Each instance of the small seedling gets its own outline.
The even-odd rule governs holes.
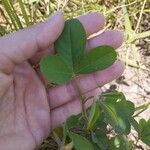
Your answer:
[[[72,145],[76,150],[130,150],[134,149],[133,141],[128,141],[128,135],[131,131],[132,126],[138,133],[138,140],[140,139],[148,145],[150,145],[150,120],[146,121],[143,118],[139,123],[134,119],[133,115],[135,112],[135,107],[133,103],[127,100],[123,94],[119,92],[115,91],[110,93],[103,93],[100,98],[95,98],[91,109],[85,109],[84,104],[88,98],[84,97],[80,91],[80,87],[76,84],[78,90],[81,98],[82,108],[82,115],[72,116],[68,118],[64,125],[63,132],[63,139],[62,137],[63,149],[67,144]],[[101,70],[105,69],[110,66],[115,62],[117,58],[117,54],[113,48],[109,46],[99,46],[92,49],[88,52],[85,51],[87,39],[85,30],[79,20],[75,19],[65,21],[65,26],[63,32],[54,44],[56,51],[57,51],[56,55],[50,55],[43,57],[40,63],[40,67],[41,71],[46,79],[53,83],[58,84],[64,84],[75,78],[81,74],[87,74],[95,72]]]

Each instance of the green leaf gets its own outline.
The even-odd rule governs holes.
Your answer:
[[[107,149],[112,150],[131,150],[133,145],[129,140],[128,142],[128,137],[125,135],[117,135],[117,136],[113,138],[110,140],[108,146],[109,144],[109,148]]]
[[[98,119],[100,115],[100,109],[99,105],[97,101],[94,101],[92,106],[91,109],[89,119],[87,128],[88,130],[93,129],[94,126]]]
[[[116,100],[125,99],[125,97],[123,93],[121,92],[115,91],[111,91],[113,92],[108,92],[102,93],[103,98],[104,97],[107,97],[107,99],[113,99],[115,100],[118,99]]]
[[[78,74],[86,74],[101,70],[102,70],[110,66],[114,63],[117,58],[117,54],[114,49],[115,48],[113,48],[109,46],[100,46],[98,47],[97,47],[93,49],[89,52],[84,55],[83,60],[82,58],[80,62],[79,62],[77,67],[76,68],[75,73]]]
[[[134,105],[132,102],[128,101],[125,100],[124,97],[116,97],[116,100],[113,96],[112,98],[105,96],[104,100],[105,101],[101,102],[102,106],[103,109],[105,114],[105,118],[106,122],[110,124],[115,130],[115,131],[120,133],[129,134],[130,132],[131,126],[130,122],[130,118],[131,118],[135,110]]]
[[[149,146],[150,146],[150,119],[147,121],[143,119],[142,118],[139,122],[139,130],[138,134],[140,139],[146,144]]]
[[[66,121],[64,125],[64,130],[63,131],[64,137],[64,141],[65,141],[70,129],[74,127],[79,124],[79,116],[78,116],[72,115],[74,116],[70,116]]]
[[[75,149],[78,150],[94,150],[93,145],[89,142],[91,141],[89,141],[84,137],[80,135],[76,134],[72,132],[71,131],[70,136],[74,144]]]
[[[82,25],[79,20],[75,19],[70,19],[72,20],[68,20],[65,22],[65,26],[63,32],[57,40],[54,45],[58,53],[63,59],[69,67],[73,70],[74,67],[79,60],[83,57],[86,44],[86,33],[83,26]]]
[[[99,149],[103,150],[107,150],[108,148],[108,142],[109,140],[107,136],[105,135],[108,134],[104,131],[98,130],[100,131],[96,131],[96,132],[92,134],[92,140],[99,148]]]
[[[44,75],[46,79],[54,83],[59,84],[63,84],[70,80],[72,76],[72,71],[66,66],[64,62],[60,57],[61,56],[53,55],[49,55],[47,56],[42,58],[42,60],[40,62],[40,69],[41,71]]]
[[[139,125],[137,121],[132,117],[131,116],[130,121],[131,125],[134,127],[135,131],[137,131],[138,133],[139,129]]]

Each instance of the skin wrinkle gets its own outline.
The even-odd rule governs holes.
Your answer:
[[[81,109],[81,105],[80,104],[81,104],[79,99],[75,100],[70,102],[71,103],[64,104],[59,107],[56,108],[52,110],[51,114],[52,128],[53,130],[55,126],[56,127],[61,124],[64,120],[64,118],[66,118],[71,115],[74,114],[74,115],[79,113]],[[72,111],[72,107],[69,105],[71,104],[73,103],[79,103],[79,105],[76,106],[79,106],[74,108],[77,108],[73,110],[73,113]],[[58,120],[54,122],[54,115],[57,119],[58,117]],[[70,109],[70,110],[68,109],[68,105]],[[65,107],[64,108],[64,109],[61,108]],[[75,107],[75,104],[74,105]]]
[[[24,107],[24,109],[23,114],[21,110],[19,110],[18,109],[18,113],[22,113],[24,117],[26,125],[25,124],[25,128],[27,127],[28,130],[32,137],[32,139],[36,142],[34,142],[37,147],[39,142],[40,141],[36,141],[36,137],[38,136],[34,136],[33,132],[33,128],[32,130],[31,127],[30,123],[33,123],[28,120],[28,119],[30,115],[31,114],[26,113],[28,112],[27,107],[28,109],[28,104],[26,102],[29,100],[26,100],[27,96],[29,95],[28,90],[31,90],[28,87],[28,85],[32,82],[29,82],[31,81],[25,78],[28,78],[30,72],[30,76],[32,76],[32,75],[29,70],[29,72],[24,71],[27,69],[20,69],[22,70],[18,69],[20,70],[17,69],[15,73],[17,73],[13,76],[17,77],[15,79],[15,83],[19,86],[15,88],[17,92],[20,89],[19,84],[22,87],[26,87],[25,89],[23,88],[25,90],[21,90],[21,94],[22,92],[23,94],[20,99],[19,97],[21,96],[17,96],[19,99],[17,99],[18,103],[20,101],[20,105],[21,103]],[[22,121],[24,122],[24,120],[23,120],[19,120],[21,121],[18,125],[22,123]],[[23,99],[23,105],[20,100],[21,99]],[[20,107],[17,107],[20,109],[21,105]],[[21,115],[20,117],[22,117]],[[20,134],[19,132],[18,134]]]
[[[97,81],[96,78],[95,74],[92,74],[93,79],[95,83],[98,88],[102,88],[101,87]]]
[[[35,36],[35,43],[37,44],[35,44],[37,47],[38,51],[40,51],[44,50],[44,48],[40,46],[42,42],[40,41],[43,40],[43,36],[42,39],[40,35],[39,36]],[[39,33],[41,33],[40,30]],[[41,24],[41,26],[42,26],[42,25]],[[48,46],[47,45],[47,47],[48,47]]]
[[[35,145],[37,145],[36,139],[35,138],[30,127],[30,125],[28,119],[27,120],[28,116],[25,102],[26,100],[25,101],[26,93],[26,88],[22,88],[21,92],[23,93],[22,96],[23,101],[22,99],[23,105],[25,107],[21,107],[23,108],[23,113],[26,124],[27,129],[28,128],[30,135],[31,133],[32,138],[34,141]],[[14,97],[15,95],[14,99],[15,97],[15,102],[20,101],[20,99],[19,101],[17,94],[18,96],[17,92],[19,87],[18,86],[20,82],[19,78],[15,75],[14,76],[14,95],[15,93]],[[16,118],[17,113],[21,113],[19,111],[17,112],[15,108],[15,113],[16,111],[15,116],[16,119],[13,119],[17,122],[14,124],[14,126],[18,124],[17,117]],[[20,77],[20,72],[19,75]],[[21,119],[23,118],[18,118]],[[14,106],[16,106],[15,104]]]
[[[45,133],[46,136],[48,132],[45,132],[45,130],[50,130],[50,125],[47,124],[50,124],[50,120],[46,118],[50,118],[50,108],[48,102],[47,95],[45,89],[41,88],[41,92],[37,89],[35,88],[39,87],[42,83],[39,79],[40,78],[35,78],[33,79],[31,78],[32,81],[27,81],[30,83],[27,85],[30,85],[30,89],[28,88],[27,87],[28,93],[28,95],[26,97],[29,99],[33,99],[33,101],[35,101],[34,107],[36,108],[34,116],[36,117],[32,118],[30,117],[33,115],[31,115],[27,118],[30,118],[32,122],[42,122],[40,121],[44,122],[38,125],[37,127],[36,123],[34,129],[31,130],[34,130],[35,136],[36,136],[39,143],[40,140],[42,132]],[[32,113],[31,112],[31,105],[33,105],[33,102],[30,106],[28,102],[29,107],[28,108],[28,112]],[[39,93],[38,98],[34,100],[35,96],[36,98],[37,92]],[[33,88],[30,82],[35,82]],[[44,104],[41,99],[44,99],[45,100]],[[37,115],[41,117],[37,118]],[[38,105],[40,105],[40,109],[39,107]],[[39,128],[39,132],[37,132],[38,130]],[[45,114],[42,116],[40,115]],[[28,76],[30,76],[29,74]],[[35,75],[35,72],[34,73]]]
[[[16,118],[17,114],[17,110],[16,112],[17,108],[17,103],[16,105],[17,99],[16,100],[17,96],[16,87],[15,77],[14,75],[13,86],[12,84],[14,91],[13,89],[14,93],[14,127],[17,122],[17,116]]]
[[[15,103],[14,98],[14,94],[12,95],[11,93],[8,98],[8,99],[4,99],[4,101],[8,101],[7,106],[6,106],[7,108],[9,104],[11,107],[10,112],[6,112],[5,114],[5,118],[3,122],[3,124],[5,121],[5,123],[2,128],[2,126],[1,125],[1,129],[6,128],[7,125],[9,129],[10,130],[4,131],[6,130],[1,130],[3,131],[3,135],[7,137],[7,134],[17,135],[16,132],[17,134],[16,130],[17,132],[18,128],[14,128],[15,126],[15,110],[14,112],[15,105],[12,105]],[[13,89],[12,85],[8,91],[10,94],[11,89]],[[10,115],[12,117],[10,121]],[[12,99],[9,99],[10,97]],[[9,127],[10,125],[10,129]]]
[[[24,98],[23,104],[24,106],[25,118],[27,125],[27,126],[29,130],[29,132],[30,132],[36,146],[37,148],[38,144],[38,140],[37,142],[36,137],[33,132],[30,125],[28,118],[29,118],[28,115],[27,110],[27,106],[25,102],[26,101]],[[26,92],[27,90],[26,88],[24,95],[26,97],[25,95],[28,93]]]
[[[4,100],[3,99],[3,98],[6,94],[9,87],[10,87],[11,83],[13,83],[13,76],[4,74],[5,73],[0,72],[0,79],[1,77],[0,82],[3,87],[3,88],[0,89],[0,99],[1,99]],[[1,104],[1,100],[0,101],[0,105]],[[5,80],[6,82],[7,83],[4,82]],[[1,81],[2,80],[4,81]]]
[[[0,61],[0,65],[1,63],[0,68],[1,72],[7,75],[8,75],[12,72],[11,71],[9,71],[13,69],[15,64],[14,63],[10,58],[10,57],[7,56],[4,52],[0,52],[0,57],[1,55]]]
[[[66,85],[62,87],[66,89],[67,93],[66,93],[68,96],[68,98],[73,100],[74,99],[78,97],[79,95],[79,94],[76,89],[75,86],[74,80],[73,82],[69,83],[68,83],[67,87]],[[59,100],[59,106],[56,102],[55,106],[53,103],[53,107],[51,103],[50,106],[51,110],[53,110],[60,107],[65,105],[68,104],[68,101],[64,102],[65,101],[60,102]],[[55,99],[59,99],[60,101],[60,98],[57,98],[57,95],[54,95]]]
[[[67,92],[69,92],[71,100],[72,99],[79,97],[79,94],[76,88],[76,83],[75,82],[77,81],[72,80],[72,82],[71,82],[66,86],[67,90]]]

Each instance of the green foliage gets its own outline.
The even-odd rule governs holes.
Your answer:
[[[107,97],[100,104],[98,109],[98,102],[94,103],[91,110],[89,115],[87,124],[83,121],[84,126],[83,131],[88,133],[88,139],[91,133],[90,139],[93,146],[95,150],[106,150],[104,149],[113,150],[126,150],[131,149],[132,145],[131,141],[128,141],[127,136],[123,134],[128,134],[132,125],[138,133],[139,137],[142,141],[148,145],[150,145],[150,129],[149,131],[150,124],[150,120],[146,121],[142,118],[139,123],[138,123],[132,115],[133,111],[133,104],[125,100],[124,94],[117,92],[103,94],[103,98]],[[107,63],[105,57],[105,53],[107,56],[108,60],[115,59],[117,53],[111,53],[111,49],[106,53],[103,51],[104,47],[107,51],[107,46],[98,48],[102,51],[94,51],[94,49],[89,53],[85,54],[84,50],[85,50],[86,37],[84,29],[78,20],[73,20],[66,21],[67,30],[64,30],[65,34],[60,36],[55,45],[56,49],[61,53],[54,56],[48,56],[44,58],[41,62],[43,69],[41,69],[45,75],[47,79],[57,84],[61,84],[65,83],[71,79],[74,75],[83,74],[94,72],[103,68],[107,67]],[[39,1],[41,0],[17,0],[13,1],[9,0],[2,0],[2,7],[4,7],[4,17],[6,20],[8,26],[0,25],[0,35],[2,36],[12,31],[21,29],[34,23],[45,20],[49,15],[49,14],[62,7],[65,9],[65,17],[68,18],[79,15],[92,10],[102,12],[104,13],[108,20],[108,24],[107,25],[112,27],[114,26],[116,14],[114,12],[119,8],[114,8],[120,6],[119,2],[112,0],[108,2],[110,3],[104,2],[96,3],[92,1],[86,0],[82,1],[78,0],[71,0],[64,4],[59,5],[57,1],[50,1],[50,3],[44,3],[48,0]],[[122,18],[124,18],[124,25],[126,33],[126,45],[127,49],[132,49],[134,55],[137,53],[135,43],[135,41],[144,38],[149,37],[150,31],[147,31],[140,33],[134,30],[137,20],[137,14],[139,14],[143,2],[137,1],[135,5],[130,5],[131,1],[123,1],[122,14]],[[66,121],[64,128],[64,139],[68,136],[71,130],[79,124],[79,116],[73,116]],[[111,126],[113,131],[115,130],[116,132],[113,138],[108,137],[109,130],[107,128],[109,123]],[[86,130],[87,128],[92,129],[92,133]],[[119,98],[123,101],[117,104]],[[80,33],[74,34],[77,30],[78,32],[80,29]],[[128,58],[124,61],[128,64]],[[146,14],[146,8],[145,6],[144,15]],[[68,45],[64,44],[65,42],[69,43]],[[111,5],[113,9],[109,9]],[[129,16],[131,13],[135,15]],[[138,31],[142,31],[140,27]],[[76,41],[75,45],[72,41]],[[81,10],[78,8],[82,6]],[[144,108],[142,105],[142,111]],[[124,55],[127,57],[129,55]],[[117,119],[119,121],[117,124]],[[148,104],[145,108],[147,108]],[[74,138],[78,138],[77,136]],[[85,141],[82,143],[83,145]]]
[[[86,74],[94,72],[100,70],[102,70],[108,67],[114,63],[117,57],[117,53],[115,53],[113,48],[109,46],[100,46],[95,48],[94,48],[88,53],[86,53],[79,63],[77,67],[75,72],[78,74]]]
[[[139,130],[138,134],[140,139],[145,143],[150,146],[150,119],[147,121],[143,119],[142,118],[139,122]]]
[[[94,150],[93,145],[89,142],[91,141],[89,141],[84,137],[78,134],[71,132],[70,131],[70,136],[74,144],[75,149],[78,150]]]
[[[119,92],[117,96],[117,92],[115,92],[111,94],[112,95],[116,95],[113,97],[111,97],[110,98],[110,94],[104,96],[104,101],[101,102],[101,105],[104,110],[105,114],[105,118],[106,122],[108,122],[114,128],[116,132],[128,134],[130,133],[131,124],[130,123],[130,117],[131,119],[135,109],[134,107],[134,104],[131,102],[126,100]]]
[[[84,107],[84,96],[80,95],[81,97],[83,111],[82,116],[73,116],[68,118],[64,126],[64,130],[63,143],[66,143],[72,141],[75,149],[78,150],[88,149],[90,150],[94,149],[101,150],[129,150],[133,148],[133,143],[129,141],[127,136],[131,131],[131,127],[132,125],[139,134],[139,138],[144,142],[149,145],[149,132],[147,135],[144,129],[148,127],[149,123],[142,121],[138,124],[133,115],[135,111],[135,105],[130,101],[126,100],[124,94],[120,92],[115,91],[108,93],[103,93],[100,98],[101,100],[95,98],[91,108],[88,115]],[[76,77],[77,75],[84,74],[92,73],[96,71],[105,69],[114,63],[117,57],[117,54],[112,47],[106,46],[100,46],[92,49],[87,53],[85,52],[86,38],[86,33],[82,25],[79,20],[76,19],[66,20],[64,31],[55,43],[55,49],[57,50],[57,54],[44,57],[40,63],[40,68],[42,72],[48,80],[54,83],[59,84],[63,84],[67,82],[71,79]],[[76,132],[75,128],[80,125],[81,118],[84,124],[80,130],[87,133],[82,135],[82,132],[74,133]],[[108,133],[114,130],[116,136],[109,138]],[[108,126],[110,126],[112,130],[110,131],[108,130]],[[76,86],[80,93],[80,87]]]
[[[112,150],[131,150],[132,148],[132,143],[129,141],[127,136],[125,135],[117,135],[116,137],[112,138],[109,142],[109,148],[107,149]]]
[[[105,130],[99,130],[93,133],[92,134],[92,140],[94,144],[95,142],[95,144],[99,150],[107,150],[108,148],[108,144],[109,140],[106,134]]]
[[[91,109],[89,117],[88,125],[87,126],[88,131],[89,130],[93,128],[96,122],[100,116],[100,108],[97,101],[94,101],[94,102]]]
[[[40,68],[45,77],[50,81],[57,84],[63,84],[67,82],[76,75],[81,74],[85,74],[94,72],[100,70],[102,70],[112,65],[115,61],[117,57],[117,55],[115,51],[112,47],[108,46],[100,46],[93,49],[88,53],[87,52],[84,56],[85,51],[86,41],[86,33],[82,25],[79,20],[76,19],[66,20],[65,26],[63,32],[54,44],[58,54],[55,56],[47,56],[43,58],[42,59],[40,63]]]
[[[77,116],[72,116],[68,118],[65,123],[64,128],[64,143],[66,139],[66,138],[69,133],[70,129],[78,125],[79,123],[79,117]]]
[[[59,84],[62,84],[67,81],[72,77],[72,73],[71,69],[67,67],[61,57],[56,55],[49,55],[45,57],[41,60],[40,65],[41,72],[45,75],[46,79],[47,79],[52,82]]]
[[[82,25],[79,20],[75,19],[70,19],[72,20],[68,20],[65,22],[65,26],[63,32],[57,40],[54,45],[55,45],[55,48],[66,64],[67,65],[68,65],[73,71],[77,63],[81,60],[84,55],[84,52],[86,44],[86,33]]]
[[[120,92],[115,91],[113,92],[107,93],[103,93],[100,99],[96,99],[93,104],[89,112],[88,122],[83,122],[84,126],[81,125],[82,120],[81,122],[82,115],[81,114],[77,117],[78,116],[73,116],[66,120],[64,131],[64,136],[69,135],[70,140],[72,140],[74,144],[75,149],[80,150],[80,148],[85,149],[83,148],[87,149],[87,145],[90,143],[94,149],[95,150],[130,150],[134,149],[134,146],[133,141],[129,141],[128,135],[131,131],[130,130],[133,126],[138,133],[139,140],[140,138],[145,144],[149,145],[150,143],[150,129],[149,131],[150,123],[150,118],[147,122],[143,119],[141,119],[139,123],[137,122],[133,116],[135,109],[134,104],[131,102],[126,100],[125,96]],[[81,126],[82,126],[79,133],[78,128]],[[85,134],[81,133],[83,132],[87,133]],[[67,125],[68,123],[68,127],[66,127]],[[78,134],[75,133],[77,132]]]

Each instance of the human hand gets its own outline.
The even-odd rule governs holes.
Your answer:
[[[62,32],[64,25],[64,19],[61,12],[56,12],[48,21],[33,26],[23,30],[0,38],[0,147],[4,150],[24,150],[37,148],[48,135],[51,130],[61,124],[68,117],[73,114],[77,114],[81,112],[81,106],[77,91],[73,80],[65,85],[57,86],[46,90],[46,86],[41,77],[39,70],[33,69],[32,65],[37,64],[42,56],[48,54],[53,54],[54,52],[53,44]],[[81,76],[75,80],[77,81],[83,94],[89,96],[95,95],[98,91],[98,87],[103,85],[111,81],[121,75],[124,69],[123,65],[120,61],[116,61],[112,66],[102,71],[93,74]],[[88,40],[87,41],[87,50],[100,45],[109,45],[117,49],[123,42],[123,34],[120,32],[111,30],[96,36]],[[103,16],[97,13],[92,13],[87,15],[81,16],[78,18],[83,25],[87,33],[87,37],[97,32],[103,28],[105,20]]]

